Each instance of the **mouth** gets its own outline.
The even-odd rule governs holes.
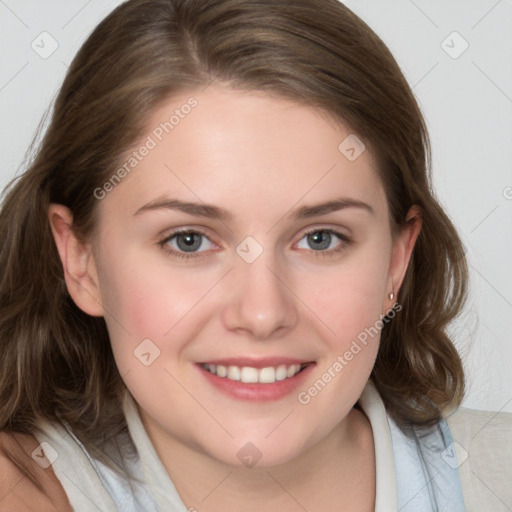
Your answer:
[[[205,370],[218,377],[249,384],[250,383],[270,384],[278,381],[282,381],[293,377],[306,368],[309,363],[294,364],[290,365],[283,364],[276,366],[270,366],[259,368],[248,366],[243,366],[229,365],[229,366],[218,364],[205,363],[201,365]]]
[[[200,363],[195,364],[209,383],[225,394],[235,398],[247,400],[276,400],[287,395],[303,383],[307,376],[316,364],[314,361],[286,360],[225,360],[219,361]]]

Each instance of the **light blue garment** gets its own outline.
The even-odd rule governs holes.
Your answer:
[[[83,445],[73,433],[71,429],[66,425],[68,433],[82,450],[84,455],[90,462],[91,466],[101,482],[104,489],[111,498],[116,508],[120,512],[159,512],[154,496],[148,486],[136,481],[132,481],[122,477],[100,461],[91,457]],[[144,481],[144,475],[141,466],[140,458],[126,458],[121,462],[135,478]],[[94,501],[94,496],[89,496],[92,505],[99,506]],[[114,457],[119,463],[121,459],[118,451]]]
[[[409,428],[406,433],[402,432],[393,420],[388,416],[393,448],[396,476],[398,504],[398,512],[464,512],[465,510],[460,479],[457,466],[454,462],[455,456],[453,441],[448,425],[444,419],[435,427],[423,432],[419,429],[414,427]]]
[[[427,433],[412,427],[403,433],[386,412],[381,398],[373,384],[369,381],[359,403],[371,423],[375,445],[377,486],[375,510],[382,512],[465,512],[461,486],[454,450],[452,436],[445,419]],[[133,456],[122,455],[116,448],[124,444],[113,442],[109,455],[120,462],[132,475],[139,479],[141,483],[132,482],[114,472],[97,460],[92,458],[71,431],[47,425],[48,435],[39,439],[50,443],[60,454],[54,465],[55,473],[63,485],[75,512],[86,512],[97,509],[106,512],[188,512],[145,431],[133,398],[127,394],[123,405],[131,438],[137,451]]]
[[[122,478],[106,466],[97,460],[91,459],[92,464],[102,483],[106,491],[107,491],[119,512],[159,512],[155,499],[151,491],[147,485],[130,482]],[[139,462],[131,463],[131,474],[140,479],[144,478]]]

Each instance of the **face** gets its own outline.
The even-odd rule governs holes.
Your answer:
[[[94,263],[100,299],[120,374],[139,406],[146,428],[220,461],[239,466],[246,450],[263,454],[259,465],[272,465],[293,459],[343,422],[365,386],[377,355],[381,314],[387,314],[395,301],[387,296],[396,289],[402,270],[400,240],[392,238],[386,196],[368,148],[354,160],[338,148],[351,131],[312,108],[261,93],[236,91],[212,85],[204,91],[190,91],[169,100],[154,113],[137,149],[137,162],[116,186],[106,186],[98,201],[99,222],[94,251]],[[177,108],[179,112],[170,126],[164,124]]]

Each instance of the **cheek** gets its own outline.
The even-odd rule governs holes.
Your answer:
[[[375,248],[365,251],[355,252],[338,265],[315,272],[310,269],[306,270],[303,276],[302,283],[298,288],[300,296],[311,310],[325,326],[328,340],[337,348],[341,349],[364,330],[374,325],[378,321],[383,310],[383,298],[385,294],[387,279],[388,259],[382,257],[382,253]]]
[[[381,316],[387,281],[389,258],[383,258],[382,254],[389,254],[384,242],[354,253],[337,266],[322,275],[317,276],[315,287],[312,279],[303,280],[305,284],[302,293],[309,296],[311,308],[329,330],[324,329],[324,351],[315,373],[300,391],[298,400],[305,413],[312,416],[323,415],[326,419],[321,428],[327,430],[337,421],[346,414],[358,398],[371,373],[378,350],[382,325]],[[327,420],[324,411],[329,411]],[[321,288],[317,283],[324,283]]]
[[[116,361],[122,374],[134,366],[134,352],[142,341],[149,339],[163,353],[172,352],[173,358],[178,357],[186,341],[192,338],[201,325],[199,321],[191,322],[189,316],[193,313],[196,320],[203,318],[205,305],[201,301],[219,278],[200,270],[193,272],[185,269],[175,268],[171,270],[161,262],[151,264],[135,254],[129,255],[125,253],[123,258],[114,258],[107,260],[99,276],[102,292],[102,302],[107,312],[105,316]],[[174,336],[178,331],[181,336]]]

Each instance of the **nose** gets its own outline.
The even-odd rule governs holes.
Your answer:
[[[254,339],[263,340],[285,334],[296,325],[298,318],[296,298],[286,282],[286,277],[283,272],[278,266],[272,256],[264,257],[265,253],[252,263],[239,261],[234,271],[230,273],[228,287],[228,301],[223,310],[222,318],[227,329],[238,333],[247,335]]]

